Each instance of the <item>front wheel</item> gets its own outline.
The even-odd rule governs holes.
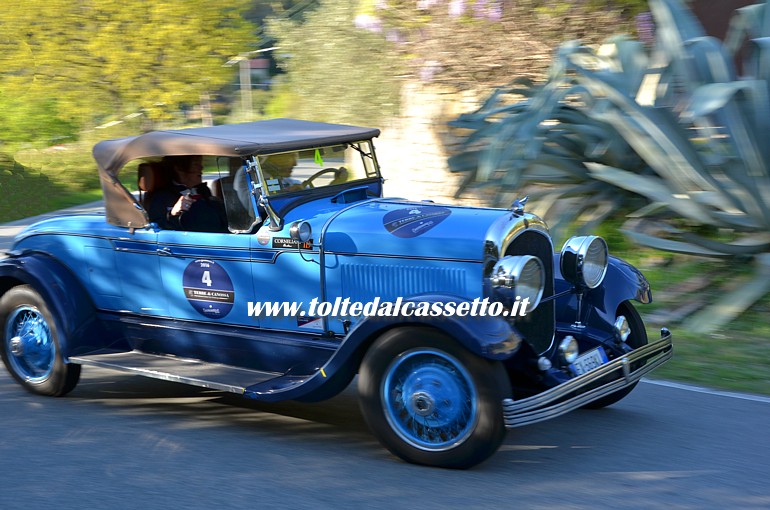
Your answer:
[[[630,334],[626,341],[629,346],[635,349],[645,346],[648,342],[648,338],[645,327],[640,315],[630,302],[624,301],[618,308],[616,314],[616,318],[622,315],[625,317],[631,330]],[[600,409],[612,405],[616,403],[625,397],[635,388],[638,382],[592,402],[584,406],[589,409]]]
[[[24,388],[34,393],[50,396],[61,396],[74,389],[80,377],[80,365],[64,363],[59,346],[56,323],[43,298],[30,285],[21,285],[11,289],[0,298],[0,325],[3,334],[0,346],[0,354],[8,371]]]
[[[363,359],[358,383],[362,413],[368,425],[380,442],[394,454],[409,462],[440,467],[465,469],[484,461],[497,450],[505,435],[501,399],[510,396],[510,385],[501,363],[484,359],[471,353],[448,336],[429,328],[405,327],[389,331],[374,343]]]

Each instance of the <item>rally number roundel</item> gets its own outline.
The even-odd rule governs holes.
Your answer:
[[[192,307],[203,316],[213,319],[220,319],[226,316],[232,309],[234,305],[234,289],[231,279],[222,266],[213,261],[207,260],[196,260],[188,264],[183,274],[183,284],[185,296]]]
[[[451,209],[437,206],[414,206],[412,207],[393,210],[387,213],[383,218],[383,224],[388,231],[393,235],[402,238],[413,238],[422,235],[435,227],[442,222],[451,214]]]

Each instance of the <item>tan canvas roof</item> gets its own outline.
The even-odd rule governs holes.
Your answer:
[[[273,119],[264,121],[199,128],[154,131],[137,136],[99,142],[94,146],[93,155],[97,163],[104,193],[105,205],[108,221],[116,225],[138,227],[147,225],[148,220],[145,212],[126,188],[118,180],[119,171],[130,161],[142,158],[151,158],[169,155],[192,155],[242,157],[311,148],[370,139],[380,135],[379,129],[288,119]]]

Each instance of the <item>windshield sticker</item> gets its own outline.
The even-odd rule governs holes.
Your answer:
[[[387,213],[383,219],[383,224],[390,233],[398,237],[405,238],[413,238],[421,235],[430,230],[442,222],[451,214],[451,210],[444,207],[417,206],[409,208],[394,210]]]
[[[220,319],[228,315],[233,307],[235,296],[233,284],[227,272],[216,262],[208,260],[196,260],[188,264],[183,274],[183,287],[185,296],[192,307],[203,316],[214,319]]]

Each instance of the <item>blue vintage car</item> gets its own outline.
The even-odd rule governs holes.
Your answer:
[[[651,342],[632,302],[651,302],[649,283],[635,267],[609,255],[605,240],[594,236],[573,237],[556,253],[545,223],[517,201],[508,209],[451,206],[383,197],[383,182],[373,144],[378,129],[281,119],[242,124],[156,132],[98,143],[93,150],[104,193],[105,215],[64,216],[37,223],[19,234],[7,258],[0,260],[0,351],[8,371],[23,387],[38,394],[60,396],[76,388],[82,366],[95,366],[231,392],[262,401],[327,399],[347,387],[357,374],[362,414],[376,437],[394,454],[412,463],[467,469],[489,457],[500,445],[507,429],[556,417],[578,407],[606,407],[627,395],[642,376],[669,359],[673,349],[668,330]],[[172,185],[167,162],[175,156],[200,156],[209,191],[205,198],[226,212],[227,228],[210,232],[180,226],[162,228],[163,218],[150,218],[164,186]],[[203,196],[201,189],[186,189],[179,196]],[[277,170],[274,161],[290,162]],[[161,214],[175,212],[167,204]]]

